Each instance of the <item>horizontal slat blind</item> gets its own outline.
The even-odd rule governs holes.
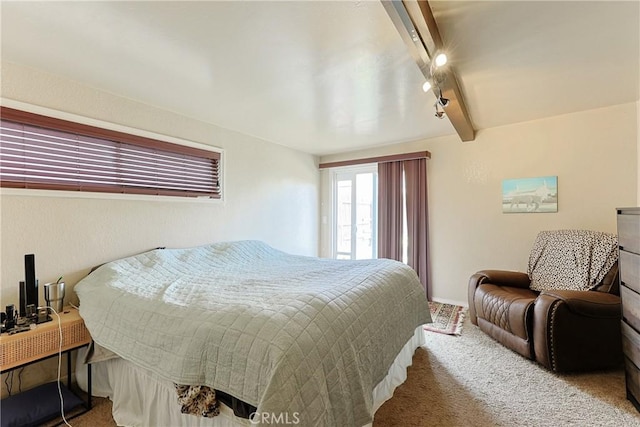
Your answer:
[[[52,125],[57,119],[46,118],[49,128],[8,120],[4,107],[0,126],[0,179],[2,187],[50,189],[159,195],[221,197],[220,182],[219,153],[157,141],[160,148],[154,147],[153,140],[145,139],[145,145],[123,142],[127,135],[117,132],[116,138],[108,139],[110,131],[104,130],[107,138],[98,137],[100,128],[92,128],[92,132],[83,133],[57,130]],[[64,121],[63,129],[69,129],[69,122]],[[141,137],[131,136],[137,142]],[[38,120],[27,120],[33,123]]]

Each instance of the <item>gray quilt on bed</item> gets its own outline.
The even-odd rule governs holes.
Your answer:
[[[80,313],[95,341],[125,359],[155,372],[165,378],[179,384],[206,385],[225,392],[257,407],[259,413],[287,414],[290,421],[295,413],[303,426],[340,426],[363,425],[371,421],[373,387],[384,378],[394,358],[418,326],[431,321],[424,292],[414,271],[404,264],[389,260],[341,261],[289,255],[256,241],[242,241],[186,249],[156,250],[103,265],[74,287],[81,301]]]

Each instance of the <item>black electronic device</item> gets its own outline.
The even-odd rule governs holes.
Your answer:
[[[19,284],[19,316],[23,318],[26,314],[26,305],[27,307],[26,298],[26,286],[25,281],[20,281]]]
[[[7,330],[12,329],[15,325],[15,308],[13,304],[6,306],[6,314],[5,329]]]
[[[31,304],[29,305],[27,305],[26,310],[25,316],[24,317],[29,320],[33,320],[35,321],[37,317],[37,311],[35,305]]]
[[[40,324],[40,323],[44,323],[52,320],[51,316],[48,315],[48,309],[45,307],[44,307],[37,308],[37,310],[35,319],[35,323]]]
[[[26,306],[32,304],[39,308],[38,293],[38,284],[36,279],[35,266],[35,254],[26,254],[25,257],[25,293],[26,297],[25,302],[25,313],[26,311]]]

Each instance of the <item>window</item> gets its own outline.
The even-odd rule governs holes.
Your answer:
[[[377,257],[377,164],[362,167],[338,169],[334,170],[333,183],[334,191],[333,202],[333,253],[335,259],[369,259]]]
[[[220,153],[171,143],[67,121],[2,107],[0,125],[0,183],[1,187],[18,188],[177,196],[221,198],[220,177]]]

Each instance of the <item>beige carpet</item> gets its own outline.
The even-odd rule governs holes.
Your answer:
[[[427,345],[414,354],[413,365],[409,368],[407,381],[397,389],[392,399],[386,402],[376,413],[373,427],[410,426],[456,426],[498,427],[525,426],[529,427],[546,426],[613,427],[640,426],[640,415],[625,397],[624,376],[622,371],[603,372],[560,376],[551,373],[494,342],[466,320],[462,336],[453,336],[427,332]],[[111,405],[107,399],[99,399],[91,412],[71,421],[73,427],[98,427],[115,425],[110,415]]]

